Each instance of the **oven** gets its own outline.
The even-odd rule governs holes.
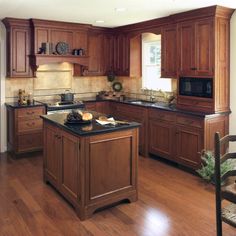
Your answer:
[[[44,101],[36,101],[43,104],[46,106],[46,110],[47,114],[60,113],[70,112],[74,109],[84,109],[85,107],[84,103],[81,101],[75,101],[77,100],[71,101],[64,101],[50,100]]]

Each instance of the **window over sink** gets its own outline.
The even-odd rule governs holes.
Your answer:
[[[145,88],[152,90],[160,90],[168,92],[172,92],[172,86],[171,79],[165,78],[161,78],[161,37],[160,33],[159,35],[151,33],[143,33],[142,36],[142,87]]]

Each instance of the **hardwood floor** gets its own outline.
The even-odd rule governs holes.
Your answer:
[[[156,160],[149,158],[140,158],[139,165],[139,200],[134,203],[124,203],[104,209],[94,214],[91,219],[84,221],[80,221],[72,207],[49,185],[44,184],[42,174],[42,156],[39,154],[28,157],[17,159],[12,159],[8,154],[2,154],[0,160],[0,236],[28,235],[41,236],[41,235],[58,236],[64,235],[73,236],[93,235],[97,236],[118,235],[124,236],[141,235],[150,236],[154,235],[159,236],[211,236],[216,235],[215,230],[215,219],[214,190],[213,186],[204,184],[198,177]],[[236,236],[236,229],[226,224],[223,224],[224,235],[231,236]]]

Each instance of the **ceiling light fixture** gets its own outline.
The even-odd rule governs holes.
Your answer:
[[[126,8],[122,7],[118,8],[115,8],[115,11],[118,12],[122,12],[126,11]]]
[[[94,22],[99,23],[104,23],[106,21],[102,20],[97,20]]]

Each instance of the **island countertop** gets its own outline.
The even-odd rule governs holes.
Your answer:
[[[89,123],[85,124],[65,124],[66,117],[68,113],[57,113],[46,115],[41,115],[41,118],[70,132],[76,135],[82,136],[86,136],[99,134],[112,132],[120,130],[123,130],[135,128],[140,126],[140,124],[136,122],[128,122],[128,124],[122,124],[112,125],[114,124],[103,125],[99,124],[95,119],[99,117],[99,113],[95,112],[90,112],[93,113],[93,114],[94,119]]]

